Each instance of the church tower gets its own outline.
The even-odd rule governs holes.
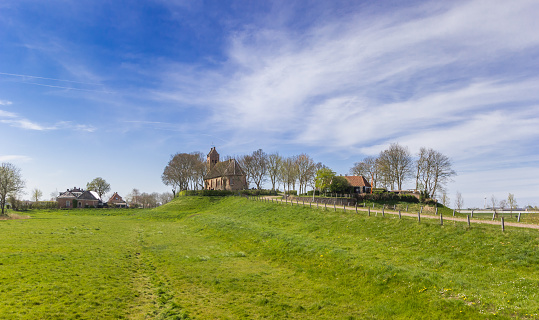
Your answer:
[[[215,147],[212,147],[210,151],[207,156],[207,163],[210,170],[214,167],[213,166],[219,162],[219,155]]]

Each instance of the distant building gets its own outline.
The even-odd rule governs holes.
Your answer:
[[[57,197],[58,207],[61,208],[71,209],[72,208],[95,208],[102,207],[103,203],[97,192],[85,190],[77,188],[68,189]]]
[[[127,206],[127,204],[118,193],[115,192],[110,198],[107,203],[108,203],[110,207],[126,208]]]
[[[344,176],[344,177],[350,184],[350,185],[353,189],[354,193],[360,193],[358,194],[365,193],[370,193],[371,191],[371,186],[370,184],[365,177],[361,176]]]
[[[240,190],[247,189],[246,175],[237,161],[233,159],[221,162],[219,160],[219,155],[214,146],[207,155],[207,160],[208,172],[204,178],[205,190]]]

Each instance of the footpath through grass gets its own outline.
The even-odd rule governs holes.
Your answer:
[[[473,225],[469,230],[465,223],[447,223],[442,227],[435,221],[399,220],[397,216],[376,217],[250,201],[243,198],[183,197],[155,210],[76,211],[37,212],[28,220],[0,221],[0,319],[371,319],[539,319],[539,231],[509,228],[503,234],[497,226]]]

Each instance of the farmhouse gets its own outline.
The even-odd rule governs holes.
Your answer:
[[[75,208],[87,208],[91,207],[95,208],[103,206],[103,202],[97,193],[98,192],[85,190],[78,188],[73,188],[72,190],[68,189],[57,197],[57,200],[59,208],[68,208],[66,209]]]
[[[207,156],[208,173],[204,178],[205,190],[242,190],[247,188],[246,176],[240,165],[234,158],[226,161],[220,162],[218,153],[213,146]]]
[[[127,207],[127,204],[117,192],[115,192],[110,198],[107,203],[108,203],[110,207],[125,208]]]
[[[370,193],[371,191],[371,186],[370,184],[365,177],[361,176],[344,176],[344,177],[350,184],[350,185],[353,189],[354,193]]]

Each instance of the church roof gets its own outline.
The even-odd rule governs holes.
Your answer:
[[[219,155],[218,152],[217,152],[215,147],[212,147],[210,151],[207,156],[210,157],[210,155],[215,154]]]
[[[346,178],[352,187],[371,187],[370,183],[369,183],[365,177],[361,176],[344,176],[344,178]]]
[[[219,162],[214,165],[205,177],[205,179],[209,179],[226,176],[244,176],[245,174],[238,162],[234,159],[230,159],[230,160]]]

